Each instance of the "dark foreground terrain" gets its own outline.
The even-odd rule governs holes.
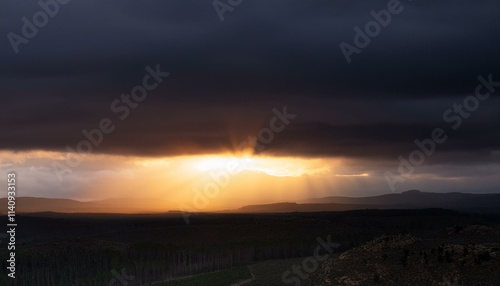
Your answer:
[[[200,214],[192,216],[188,226],[180,214],[173,213],[160,215],[70,214],[42,213],[18,216],[17,240],[16,285],[6,281],[6,273],[2,274],[0,285],[39,286],[100,285],[267,285],[500,285],[500,213],[476,214],[438,209],[417,210],[362,210],[339,212],[264,214]],[[6,269],[7,249],[5,239],[2,243],[2,272]],[[1,224],[6,225],[6,218],[1,218]]]

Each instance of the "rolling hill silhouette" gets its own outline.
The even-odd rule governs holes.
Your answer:
[[[397,194],[390,194],[368,197],[343,197],[335,196],[310,199],[294,202],[288,202],[254,205],[247,205],[237,209],[221,211],[227,213],[270,213],[303,212],[340,211],[367,209],[410,209],[439,208],[473,212],[500,212],[500,194],[441,193],[420,192],[416,190],[412,190]],[[26,197],[18,197],[16,201],[16,212],[21,213],[51,212],[68,213],[125,213],[168,212],[168,209],[150,208],[152,201],[148,199],[110,199],[86,202],[68,199],[61,199]],[[7,198],[0,198],[0,204],[7,207]],[[5,207],[2,212],[6,212]]]
[[[411,190],[398,194],[388,194],[370,197],[341,197],[335,196],[298,201],[298,203],[284,203],[261,205],[253,205],[245,206],[233,211],[237,212],[262,213],[283,212],[307,212],[330,211],[338,211],[368,209],[407,209],[440,208],[474,212],[500,212],[500,194],[481,194],[459,193],[437,193],[423,192],[416,190]]]

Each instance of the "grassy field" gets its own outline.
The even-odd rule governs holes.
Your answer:
[[[241,286],[278,286],[287,285],[282,282],[282,275],[287,270],[291,270],[292,265],[300,265],[304,258],[293,258],[295,259],[272,260],[259,263],[244,267],[196,275],[160,283],[151,284],[151,286],[220,286],[229,286],[242,281],[249,280]],[[302,286],[313,285],[312,281],[306,280],[301,281]]]
[[[191,276],[184,278],[173,280],[166,282],[152,284],[152,286],[215,286],[220,286],[231,285],[252,278],[250,270],[246,267],[242,267],[233,269],[214,272]]]
[[[249,267],[254,275],[255,279],[250,283],[245,285],[252,286],[266,286],[287,285],[281,282],[283,273],[287,270],[291,270],[292,265],[300,264],[304,258],[296,258],[294,259],[272,260],[259,263],[252,265]],[[303,285],[310,285],[305,283],[300,284]]]

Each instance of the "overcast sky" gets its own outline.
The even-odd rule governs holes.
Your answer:
[[[353,54],[349,64],[339,46],[342,41],[354,46],[355,26],[362,28],[374,18],[369,12],[387,9],[388,1],[348,1],[244,0],[220,19],[211,1],[81,1],[73,0],[59,7],[59,11],[15,52],[8,35],[12,33],[22,36],[23,16],[32,21],[34,14],[41,9],[37,2],[7,0],[0,3],[0,107],[0,149],[7,151],[49,150],[62,152],[66,146],[75,146],[82,138],[82,129],[95,129],[102,118],[109,117],[116,123],[116,128],[94,152],[141,156],[165,156],[214,153],[234,149],[237,144],[269,124],[273,107],[282,110],[283,106],[298,117],[262,151],[267,155],[309,157],[341,157],[397,167],[399,154],[405,156],[416,148],[413,140],[429,138],[434,128],[443,128],[449,137],[426,162],[426,166],[441,166],[440,174],[452,172],[452,164],[468,166],[471,173],[500,163],[500,86],[455,130],[443,118],[443,113],[475,92],[479,75],[500,82],[500,1],[401,1],[402,12],[392,16],[389,24],[358,54]],[[124,121],[119,120],[110,110],[111,102],[141,83],[147,65],[171,73]],[[489,191],[498,187],[496,180],[483,189]]]

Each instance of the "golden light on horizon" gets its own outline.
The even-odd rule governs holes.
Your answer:
[[[176,209],[179,203],[193,205],[193,200],[206,191],[207,186],[213,187],[213,183],[219,185],[217,195],[210,198],[209,203],[203,210],[209,211],[239,207],[250,204],[289,201],[313,197],[320,197],[342,192],[347,184],[361,189],[366,188],[374,179],[382,180],[364,168],[352,168],[344,158],[320,158],[223,153],[217,154],[147,157],[100,154],[89,154],[81,157],[81,163],[64,174],[64,183],[71,188],[61,188],[51,164],[55,163],[66,164],[68,155],[64,152],[29,152],[0,152],[0,164],[7,166],[14,164],[21,166],[35,179],[23,182],[33,186],[44,187],[43,193],[51,193],[53,197],[68,198],[87,201],[115,198],[144,198],[149,200],[149,209],[154,210]]]
[[[218,155],[200,156],[199,157],[195,156],[190,159],[194,161],[194,168],[201,172],[210,172],[226,170],[229,172],[233,169],[237,169],[238,173],[242,171],[248,171],[258,173],[262,173],[270,176],[279,177],[299,177],[305,175],[312,175],[330,171],[330,167],[322,164],[318,164],[318,160],[312,159],[285,157],[243,156]]]

